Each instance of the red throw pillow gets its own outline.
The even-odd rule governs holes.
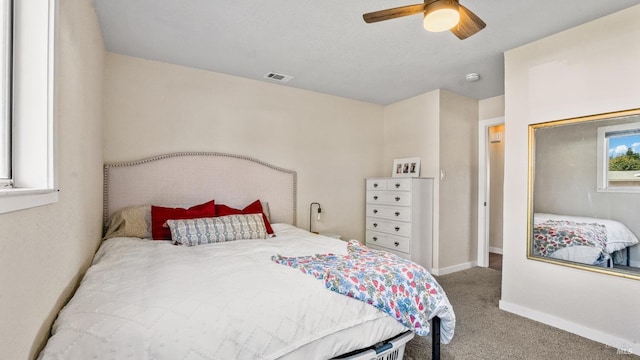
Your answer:
[[[178,220],[211,217],[215,217],[216,213],[215,201],[213,200],[206,203],[194,206],[188,209],[180,208],[171,208],[155,206],[151,206],[152,238],[156,240],[171,240],[171,233],[169,227],[165,225],[167,220]]]
[[[229,207],[230,206],[217,204],[215,205],[216,217],[231,215],[236,215],[257,214],[261,214],[265,225],[266,230],[269,235],[273,234],[274,232],[263,210],[260,200],[257,200],[247,206],[242,210]]]

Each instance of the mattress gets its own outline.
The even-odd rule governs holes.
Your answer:
[[[154,241],[136,238],[112,238],[103,242],[74,296],[60,313],[53,326],[51,337],[40,355],[40,359],[269,359],[329,358],[382,341],[407,330],[404,326],[383,312],[363,302],[327,290],[322,282],[295,269],[271,262],[271,255],[300,256],[322,253],[346,254],[346,242],[313,234],[286,224],[273,224],[277,237],[261,240],[242,240],[190,247],[176,246],[168,241]],[[453,332],[443,334],[443,342],[449,342]]]

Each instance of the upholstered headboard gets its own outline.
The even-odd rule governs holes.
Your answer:
[[[116,163],[104,163],[104,219],[105,223],[114,212],[125,207],[139,205],[189,206],[215,199],[216,203],[222,203],[239,209],[258,199],[269,203],[271,222],[278,222],[296,225],[297,172],[275,166],[249,157],[224,153],[190,152],[167,154],[135,161]]]

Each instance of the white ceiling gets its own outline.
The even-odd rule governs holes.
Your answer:
[[[385,105],[439,88],[477,99],[483,99],[504,94],[503,52],[527,43],[640,3],[635,0],[460,0],[463,4],[486,22],[488,27],[462,42],[449,32],[429,33],[422,28],[422,16],[415,15],[367,25],[362,18],[363,13],[412,4],[420,1],[310,0],[94,0],[108,51],[153,60],[223,73],[263,81],[266,74],[273,71],[294,77],[285,85]],[[465,74],[478,72],[482,79],[477,82],[465,82]]]

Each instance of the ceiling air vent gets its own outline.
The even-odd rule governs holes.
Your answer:
[[[294,77],[282,74],[280,74],[271,72],[266,75],[265,74],[265,78],[280,82],[287,82],[293,78]]]

